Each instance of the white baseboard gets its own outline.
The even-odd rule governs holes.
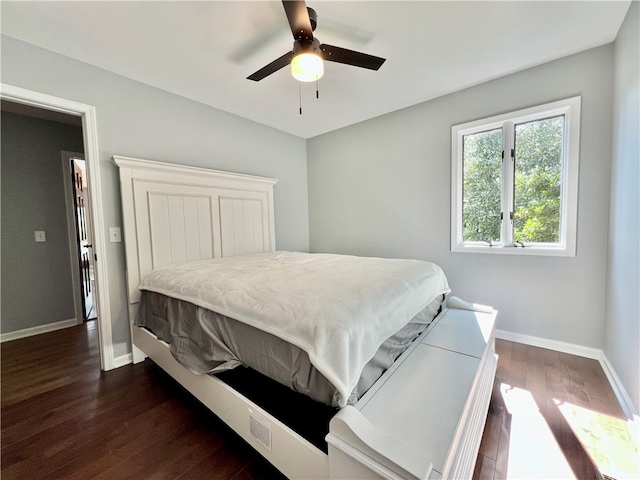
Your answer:
[[[46,324],[17,331],[0,334],[0,343],[41,334],[66,328],[72,327],[77,325],[77,320],[75,318]]]
[[[496,330],[496,338],[502,339],[557,351],[593,359],[600,360],[602,354],[602,350],[594,348],[582,346],[565,342],[553,340],[532,336],[501,330]]]
[[[613,367],[603,352],[601,352],[601,357],[598,359],[620,404],[624,414],[630,419],[638,416],[638,412],[635,411],[634,405],[627,393],[621,381],[617,375]]]
[[[114,357],[113,362],[113,366],[114,368],[118,368],[128,364],[131,364],[133,361],[133,357],[131,353],[129,353],[118,357]]]
[[[633,404],[617,374],[601,349],[592,348],[569,343],[500,330],[496,330],[495,334],[497,338],[548,349],[593,359],[598,360],[608,380],[625,415],[630,419],[638,415]]]

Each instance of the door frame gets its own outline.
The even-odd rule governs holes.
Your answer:
[[[19,103],[81,117],[87,174],[89,187],[88,203],[91,214],[91,226],[94,236],[94,250],[97,260],[93,259],[95,279],[94,301],[96,306],[101,366],[101,370],[110,370],[114,368],[113,346],[109,297],[108,266],[106,248],[106,237],[105,224],[103,212],[102,193],[95,107],[70,100],[41,93],[6,84],[0,82],[0,98]]]

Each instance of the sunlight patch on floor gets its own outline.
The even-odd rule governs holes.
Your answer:
[[[585,449],[600,472],[615,479],[640,479],[640,469],[639,465],[640,459],[638,448],[631,433],[627,421],[597,412],[592,410],[554,399],[555,403],[574,433]]]
[[[508,412],[512,415],[511,422],[507,479],[576,479],[574,474],[546,421],[540,412],[535,400],[529,391],[511,386],[503,383],[500,388]]]

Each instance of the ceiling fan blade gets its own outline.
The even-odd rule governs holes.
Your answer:
[[[323,53],[324,60],[356,66],[373,70],[378,70],[386,60],[386,59],[338,47],[325,44],[322,44],[320,48]]]
[[[279,23],[266,28],[257,36],[248,40],[232,51],[226,57],[233,62],[238,64],[242,64],[246,62],[253,56],[258,54],[264,49],[278,41],[283,41],[284,46],[289,41],[285,31],[282,29]]]
[[[361,45],[365,45],[373,39],[374,33],[353,25],[348,25],[323,17],[321,24],[321,30],[323,37],[326,32],[334,37],[337,37],[343,40]]]
[[[282,1],[294,39],[302,39],[313,40],[313,31],[309,15],[306,4],[304,0],[297,0],[293,1],[289,0],[284,0]]]
[[[292,57],[293,53],[290,51],[254,73],[246,78],[257,82],[286,66],[290,64]]]

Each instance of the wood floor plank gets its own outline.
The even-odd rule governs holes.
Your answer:
[[[559,400],[563,400],[564,401],[568,399],[567,386],[562,369],[552,365],[546,364],[545,367],[545,380],[547,395],[550,395]]]
[[[161,399],[164,391],[156,386],[143,383],[123,386],[121,391],[113,390],[107,394],[96,397],[84,396],[56,407],[49,411],[45,411],[2,429],[3,445],[10,445],[49,428],[58,426],[68,421],[77,421],[83,423],[83,430],[100,426],[100,422],[119,422],[136,415],[139,411],[143,411],[151,404]],[[160,395],[159,399],[147,399],[153,395]],[[141,399],[145,399],[141,404]]]
[[[176,449],[175,445],[170,455],[164,457],[156,463],[146,465],[140,473],[146,478],[163,479],[172,479],[177,478],[188,470],[195,464],[203,458],[215,452],[223,445],[225,438],[223,435],[212,435],[210,431],[206,428],[201,428],[194,431],[187,441],[181,443]]]
[[[233,480],[286,480],[286,477],[266,460],[262,457],[258,455],[249,463],[245,466],[246,467],[231,479]]]
[[[498,446],[494,468],[494,479],[503,479],[507,478],[509,459],[509,451],[511,447],[511,436],[510,438],[512,416],[509,412],[505,410],[500,427],[500,433],[498,442]]]
[[[548,398],[547,401],[547,406],[545,415],[545,419],[556,440],[563,451],[565,457],[570,457],[574,459],[581,459],[581,447],[570,427],[566,422],[559,410],[554,399]]]
[[[10,445],[2,447],[0,463],[4,469],[30,458],[34,457],[50,445],[54,445],[63,440],[82,434],[82,429],[78,423],[55,429],[52,431],[46,431]]]
[[[66,478],[69,480],[79,480],[94,479],[105,472],[112,471],[125,465],[127,460],[133,456],[126,452],[117,452],[115,453],[111,453],[93,461],[76,470],[75,473],[69,474]]]
[[[508,384],[512,387],[524,389],[526,388],[527,371],[527,367],[526,363],[516,361],[512,359],[509,364]]]
[[[530,346],[527,349],[527,355],[526,359],[527,369],[526,384],[525,386],[526,390],[530,392],[543,415],[546,413],[546,398],[547,394],[546,389],[546,384],[544,360],[542,349]]]
[[[499,439],[500,435],[500,429],[502,422],[502,417],[491,414],[488,413],[479,451],[479,455],[490,458],[495,461],[497,457]]]
[[[495,339],[495,349],[498,356],[498,362],[495,381],[497,384],[508,383],[509,379],[509,375],[511,358],[512,342],[500,339]]]
[[[138,470],[140,466],[135,455],[131,455],[120,462],[101,472],[93,478],[96,480],[125,480],[129,477],[130,473]]]
[[[137,454],[168,438],[180,427],[184,420],[184,411],[179,411],[167,407],[166,402],[153,410],[161,410],[159,419],[157,413],[153,415],[153,422],[148,423],[144,421],[133,423],[126,422],[127,431],[123,435],[118,435],[106,443],[111,453],[97,462],[93,462],[84,466],[68,478],[79,480],[97,477],[101,474],[114,468],[118,468],[129,461],[135,463],[136,469],[141,466]],[[120,473],[129,475],[131,471],[127,471]],[[180,409],[179,401],[175,401]]]
[[[545,366],[548,366],[558,368],[560,365],[559,352],[552,350],[547,349],[543,349],[543,357]]]
[[[247,444],[238,440],[234,441],[232,440],[226,442],[218,449],[199,461],[191,468],[177,478],[181,480],[188,480],[198,478],[208,478],[211,480],[225,480],[233,478],[244,468],[247,463],[251,462],[256,454]]]
[[[527,345],[519,343],[512,343],[511,354],[510,360],[522,363],[526,363],[527,359]]]

